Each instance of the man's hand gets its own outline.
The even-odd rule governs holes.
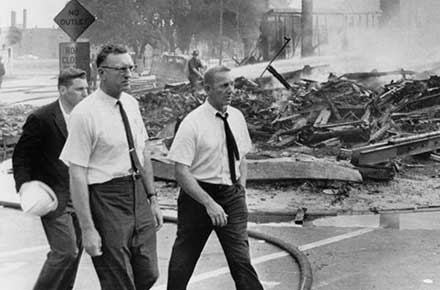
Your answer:
[[[156,225],[156,231],[158,231],[162,228],[163,224],[163,216],[157,200],[157,197],[154,196],[150,198],[150,204],[152,213],[155,219]]]
[[[213,225],[222,227],[226,225],[227,223],[227,215],[219,204],[214,201],[211,201],[206,207],[207,214],[208,214],[211,219]]]
[[[98,256],[102,255],[102,251],[101,246],[102,248],[102,243],[101,238],[98,232],[95,228],[91,228],[82,232],[82,239],[84,248],[89,255],[93,257],[94,256]]]

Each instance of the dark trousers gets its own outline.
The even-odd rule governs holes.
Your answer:
[[[167,289],[171,290],[186,289],[189,280],[193,272],[202,250],[213,229],[216,232],[227,260],[232,277],[238,290],[256,290],[263,289],[258,279],[257,274],[250,261],[249,248],[247,230],[247,219],[248,215],[244,188],[238,184],[230,186],[224,185],[216,185],[198,182],[207,193],[213,197],[213,199],[222,206],[228,216],[228,222],[226,226],[222,227],[214,227],[206,211],[205,207],[193,199],[181,189],[178,199],[178,223],[177,236],[173,248],[169,264]]]
[[[50,250],[33,289],[36,290],[56,290],[73,289],[75,279],[82,252],[81,234],[79,224],[75,213],[71,210],[66,210],[63,214],[55,218],[41,218],[44,230],[50,246]]]
[[[122,177],[100,184],[89,185],[91,211],[96,228],[102,238],[102,256],[91,257],[100,282],[102,290],[149,290],[158,278],[158,271],[156,245],[156,236],[155,223],[149,203],[140,179],[134,180],[130,177]]]

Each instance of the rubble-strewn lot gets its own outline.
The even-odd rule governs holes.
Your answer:
[[[264,158],[293,156],[296,152],[308,153],[316,156],[337,156],[342,148],[348,150],[356,146],[439,130],[438,106],[440,102],[440,78],[433,76],[424,80],[405,79],[372,89],[368,87],[373,79],[364,77],[360,82],[332,75],[326,83],[319,83],[303,80],[291,84],[293,90],[279,89],[262,89],[254,83],[243,78],[236,79],[236,95],[232,104],[243,112],[247,119],[251,136],[256,145],[257,150],[248,158]],[[379,166],[390,166],[396,173],[394,179],[383,181],[366,180],[361,184],[312,180],[280,182],[267,184],[250,184],[248,190],[248,205],[253,210],[293,211],[300,207],[305,207],[312,211],[337,211],[341,212],[362,211],[370,211],[375,212],[382,209],[425,207],[440,205],[440,180],[437,176],[437,163],[429,159],[429,154],[422,159],[409,158],[392,160],[391,164],[387,161]],[[203,102],[205,97],[204,93],[195,93],[185,84],[155,93],[148,93],[139,96],[140,103],[144,112],[143,116],[150,133],[157,134],[168,124],[182,118],[190,111]],[[177,193],[175,188],[163,185],[165,203],[174,204]],[[168,133],[161,132],[161,138],[173,131],[168,129]]]

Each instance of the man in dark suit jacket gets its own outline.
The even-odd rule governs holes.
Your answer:
[[[52,188],[58,198],[58,207],[54,210],[41,218],[44,230],[50,246],[50,250],[33,290],[47,290],[52,289],[57,290],[72,289],[75,279],[82,251],[81,233],[77,218],[74,212],[70,197],[68,168],[59,158],[67,137],[67,125],[68,117],[74,106],[87,96],[87,83],[85,71],[74,68],[70,68],[61,72],[58,79],[58,90],[60,95],[59,99],[52,103],[42,107],[30,114],[23,127],[23,133],[16,146],[12,157],[14,177],[19,194],[28,181],[38,180],[43,182]]]

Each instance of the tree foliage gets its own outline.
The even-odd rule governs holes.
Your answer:
[[[182,4],[174,6],[178,8],[173,11],[177,29],[178,47],[183,51],[188,50],[192,35],[197,39],[211,41],[218,44],[219,38],[220,10],[220,1],[216,0],[176,0]],[[266,1],[262,0],[223,0],[223,39],[227,39],[231,41],[242,41],[248,38],[258,38],[258,29],[262,14],[266,8]]]
[[[122,0],[103,1],[91,0],[82,0],[82,2],[97,18],[96,22],[88,29],[85,35],[93,44],[116,43],[124,44],[133,49],[135,53],[142,53],[146,44],[156,47],[167,49],[167,42],[163,35],[155,23],[155,8],[147,2],[155,2],[159,3],[161,1],[144,1]]]
[[[85,35],[95,44],[101,44],[110,42],[123,43],[130,47],[137,53],[142,53],[145,45],[149,43],[152,47],[164,50],[173,51],[177,48],[184,52],[188,51],[192,40],[198,41],[202,40],[217,44],[219,40],[220,0],[114,0],[110,1],[88,0],[80,0],[97,17],[97,21],[88,29]],[[223,0],[223,40],[236,41],[244,41],[258,38],[258,28],[262,13],[265,9],[266,0]]]

